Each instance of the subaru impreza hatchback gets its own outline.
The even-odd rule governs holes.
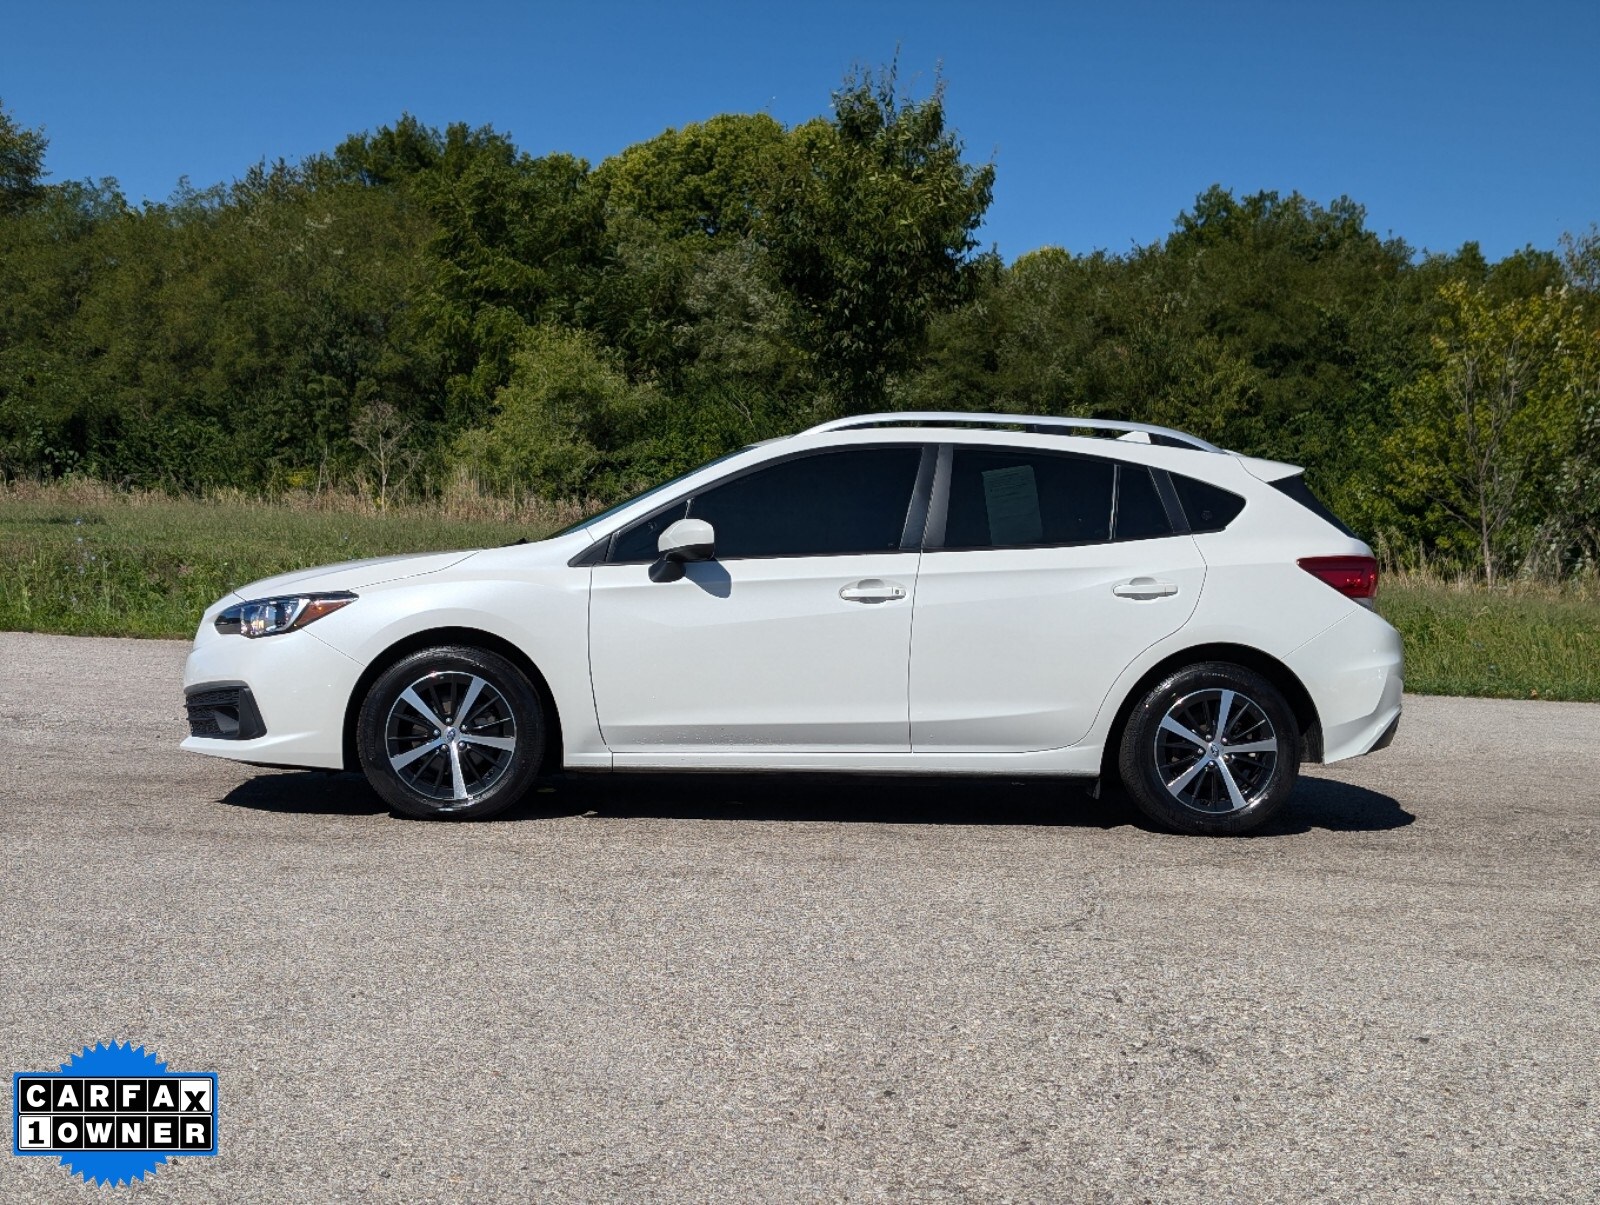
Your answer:
[[[273,766],[361,769],[395,811],[412,817],[487,817],[517,800],[541,771],[720,770],[1117,777],[1147,815],[1186,833],[1240,834],[1265,822],[1289,799],[1302,761],[1334,762],[1384,747],[1394,736],[1401,708],[1401,639],[1372,609],[1378,570],[1372,552],[1314,498],[1296,467],[1237,455],[1168,428],[1089,419],[903,412],[847,418],[736,452],[535,544],[354,562],[295,573],[248,585],[206,610],[184,676],[191,751]]]

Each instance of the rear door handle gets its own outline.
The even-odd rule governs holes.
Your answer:
[[[1150,577],[1138,577],[1113,586],[1113,593],[1119,597],[1141,600],[1148,600],[1178,594],[1179,588],[1176,583],[1156,580]]]
[[[839,597],[846,601],[865,603],[878,603],[896,601],[906,597],[906,589],[899,584],[872,578],[868,578],[845,586],[839,590]]]

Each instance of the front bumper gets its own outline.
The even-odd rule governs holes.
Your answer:
[[[207,682],[185,687],[185,704],[192,736],[232,740],[249,740],[267,735],[265,725],[248,684],[241,682]]]
[[[207,615],[184,668],[185,702],[222,689],[246,691],[254,707],[261,735],[246,736],[255,729],[242,723],[233,734],[225,734],[226,715],[219,718],[219,735],[191,735],[181,743],[189,751],[246,762],[338,770],[344,763],[343,732],[346,708],[363,666],[304,630],[258,639],[216,633]]]
[[[1403,649],[1399,633],[1378,615],[1362,608],[1353,608],[1351,614],[1291,653],[1285,661],[1306,688],[1318,713],[1322,736],[1322,762],[1330,763],[1361,755],[1386,746],[1392,740],[1402,708],[1403,678]]]

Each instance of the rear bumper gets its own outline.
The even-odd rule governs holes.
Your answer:
[[[1335,762],[1386,747],[1394,737],[1402,707],[1403,653],[1400,634],[1379,616],[1362,608],[1357,610],[1293,652],[1286,661],[1308,691],[1317,710],[1322,733],[1323,763]]]
[[[1393,741],[1397,733],[1400,721],[1398,714],[1367,752],[1375,752],[1387,748]]]

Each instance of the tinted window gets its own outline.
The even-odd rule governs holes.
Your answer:
[[[612,562],[654,561],[658,556],[658,538],[673,523],[685,517],[687,504],[686,499],[661,512],[638,522],[616,534],[608,558]]]
[[[654,494],[668,492],[685,477],[747,451],[749,446],[728,452],[663,483],[652,487],[552,533],[542,539],[553,539],[566,535],[604,520],[623,508],[628,507]]]
[[[1204,482],[1177,474],[1170,474],[1192,531],[1198,533],[1221,531],[1244,509],[1245,501],[1242,497]]]
[[[862,553],[898,551],[922,455],[919,447],[882,447],[831,452],[795,458],[739,477],[696,494],[689,503],[689,516],[709,521],[715,530],[717,559]]]
[[[960,447],[953,451],[952,475],[944,544],[945,548],[985,548],[1075,544],[1109,540],[1115,466],[1109,462],[1080,457]]]
[[[1141,465],[1122,464],[1118,476],[1118,495],[1113,537],[1118,540],[1132,540],[1172,535],[1171,524],[1149,470]]]
[[[1302,475],[1297,474],[1291,477],[1279,480],[1271,483],[1279,490],[1316,514],[1344,534],[1353,538],[1358,538],[1352,530],[1337,517],[1310,489]]]

